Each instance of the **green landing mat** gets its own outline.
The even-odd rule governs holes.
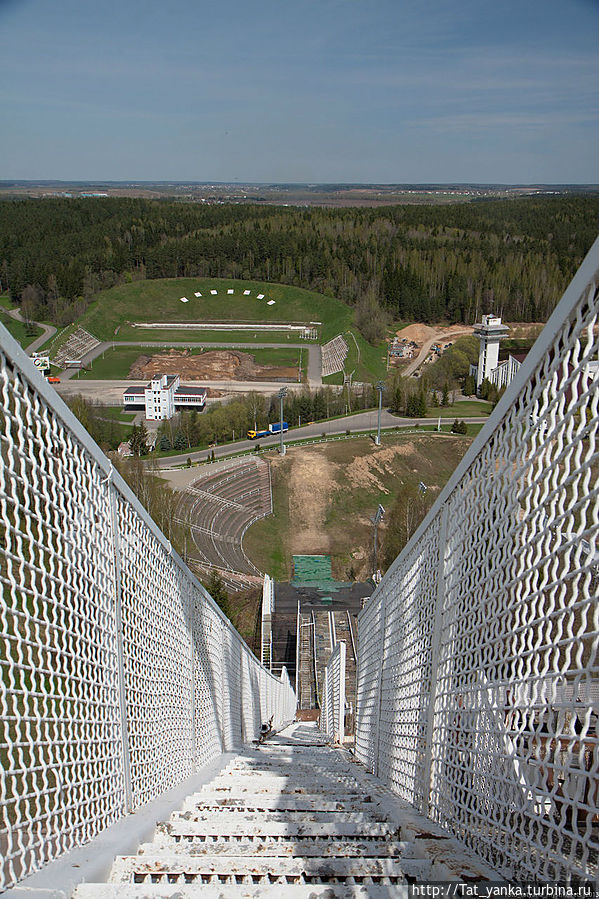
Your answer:
[[[331,562],[331,557],[328,555],[293,555],[294,574],[292,581],[293,584],[303,583],[308,584],[328,583],[333,582]]]

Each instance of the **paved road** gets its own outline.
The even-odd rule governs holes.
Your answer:
[[[250,352],[254,349],[266,349],[273,348],[307,350],[308,354],[308,366],[307,370],[308,386],[313,387],[322,387],[322,372],[321,349],[318,345],[303,343],[260,343],[220,342],[214,345],[215,348],[238,349]],[[86,365],[90,364],[103,353],[114,348],[129,346],[164,348],[203,348],[210,350],[212,342],[172,342],[143,340],[145,341],[119,341],[103,342],[84,356],[82,360]],[[253,382],[226,382],[239,384],[244,392],[254,389]],[[70,380],[76,374],[76,370],[66,370],[61,375],[61,380]],[[278,390],[281,383],[274,389]]]
[[[33,322],[31,323],[43,329],[43,333],[29,344],[28,346],[24,348],[25,352],[30,353],[34,352],[56,333],[57,329],[53,326],[40,322]],[[8,310],[8,313],[12,318],[23,323],[26,321],[22,316],[18,309],[12,309]]]
[[[318,438],[324,434],[328,436],[345,434],[348,429],[352,432],[368,430],[375,434],[377,427],[377,410],[371,410],[355,415],[333,420],[318,422],[298,428],[291,428],[285,436],[285,440],[292,440]],[[214,453],[216,458],[232,453],[252,449],[257,443],[262,447],[277,447],[280,442],[280,435],[262,439],[255,441],[246,440],[214,447]],[[419,419],[399,417],[383,409],[381,417],[381,428],[412,426],[416,424],[435,424],[435,420],[428,418]],[[159,468],[164,469],[176,465],[184,464],[189,457],[193,461],[204,460],[211,449],[195,452],[190,452],[157,460]],[[488,417],[471,417],[462,419],[468,423],[478,423],[486,421]],[[456,416],[460,415],[456,405]],[[445,418],[445,423],[452,420]]]

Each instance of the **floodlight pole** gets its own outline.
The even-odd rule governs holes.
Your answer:
[[[374,530],[373,537],[373,576],[376,580],[378,549],[378,526],[385,512],[384,508],[380,503],[377,509],[377,512],[370,519],[373,525]]]
[[[283,405],[287,390],[286,388],[281,388],[278,393],[278,397],[280,401],[280,455],[284,456],[286,451],[284,443],[283,434]]]
[[[384,384],[382,381],[378,381],[375,388],[379,393],[378,419],[377,432],[377,436],[375,442],[377,446],[381,446],[381,423],[382,403],[382,399],[384,388]]]

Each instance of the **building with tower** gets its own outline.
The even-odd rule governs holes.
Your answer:
[[[499,342],[507,336],[509,330],[507,326],[502,323],[500,317],[490,314],[482,316],[482,321],[474,326],[474,335],[480,338],[479,362],[477,366],[471,366],[471,374],[475,376],[477,392],[485,379],[494,384],[493,374],[499,364]]]

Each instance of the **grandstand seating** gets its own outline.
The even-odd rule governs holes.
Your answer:
[[[181,497],[176,517],[190,526],[194,546],[188,554],[188,560],[204,571],[217,570],[228,588],[234,590],[243,589],[262,581],[263,576],[245,555],[242,543],[245,532],[252,523],[272,512],[272,502],[269,465],[265,460],[250,458],[236,463],[231,467],[214,471],[208,471],[190,485]]]
[[[100,345],[100,341],[83,328],[77,328],[70,336],[66,342],[61,346],[53,357],[52,361],[56,366],[63,367],[67,360],[81,360],[88,353],[95,348]]]
[[[342,335],[338,335],[321,347],[322,359],[322,376],[324,377],[343,370],[348,351],[348,346]]]

